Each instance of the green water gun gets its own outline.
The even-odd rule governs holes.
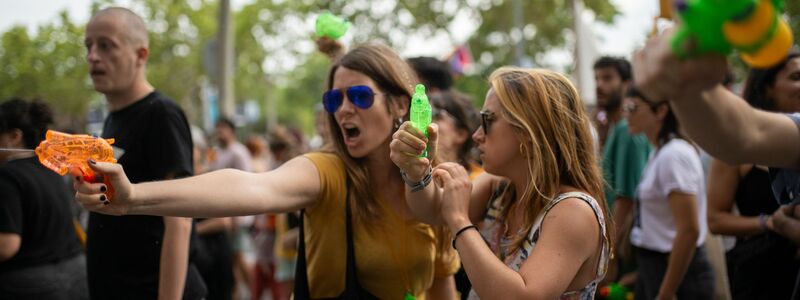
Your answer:
[[[317,17],[315,26],[316,30],[316,34],[321,37],[328,37],[332,39],[338,39],[344,35],[349,29],[352,24],[343,18],[335,16],[329,12],[326,12]]]
[[[674,53],[683,58],[711,52],[727,55],[734,49],[738,50],[743,60],[752,67],[761,68],[767,68],[776,64],[783,60],[791,49],[793,41],[791,30],[786,22],[781,16],[784,6],[783,0],[675,0],[675,6],[681,21],[681,25],[673,39],[671,45]],[[696,39],[696,48],[690,53],[685,50],[685,46],[690,39]]]
[[[425,91],[425,86],[421,84],[417,84],[415,88],[415,92],[411,100],[410,119],[414,127],[420,130],[428,137],[427,128],[432,121],[432,109]],[[426,148],[420,156],[421,157],[427,157],[428,151],[427,145]]]

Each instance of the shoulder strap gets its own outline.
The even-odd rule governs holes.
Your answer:
[[[347,250],[346,273],[345,291],[340,298],[347,299],[357,299],[357,294],[351,294],[360,290],[361,288],[358,278],[356,268],[355,252],[352,223],[352,216],[349,193],[350,181],[348,177],[347,182],[347,196],[345,199],[346,221],[346,236]]]
[[[351,183],[347,177],[346,186],[345,208],[346,212],[346,241],[347,245],[346,274],[345,288],[343,293],[337,298],[342,299],[378,299],[362,289],[358,280],[356,264],[352,222],[352,215],[349,195]],[[304,227],[304,209],[302,208],[299,223],[299,235],[298,254],[295,272],[295,276],[294,299],[301,300],[306,300],[311,299],[307,273],[307,265],[305,248]]]
[[[306,253],[305,249],[304,226],[305,209],[301,209],[299,221],[299,235],[298,252],[295,272],[294,299],[303,300],[311,299],[308,281],[307,272]]]

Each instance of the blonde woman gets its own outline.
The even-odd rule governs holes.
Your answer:
[[[597,162],[587,116],[576,90],[565,76],[551,71],[535,69],[501,68],[490,76],[490,87],[481,113],[483,125],[472,135],[479,148],[486,173],[470,182],[467,171],[456,163],[444,163],[432,168],[428,159],[417,157],[427,142],[422,133],[405,123],[393,137],[391,158],[401,169],[409,182],[424,182],[405,189],[408,203],[418,218],[433,224],[446,224],[454,234],[452,245],[458,250],[464,267],[473,285],[472,297],[503,299],[544,299],[563,298],[593,299],[597,285],[605,274],[610,248],[607,208],[603,196],[601,171]],[[437,127],[433,126],[429,130],[431,147],[438,140]],[[481,232],[473,225],[483,220],[485,225]],[[437,184],[424,186],[429,175]]]

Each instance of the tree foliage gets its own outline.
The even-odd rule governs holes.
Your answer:
[[[443,35],[454,41],[453,21],[461,16],[480,25],[468,42],[483,72],[460,79],[458,85],[478,99],[483,99],[486,72],[500,65],[513,63],[508,44],[521,37],[525,56],[537,63],[542,52],[564,45],[564,37],[571,27],[572,17],[569,0],[537,1],[522,1],[524,29],[516,30],[510,20],[512,0],[295,0],[254,0],[233,12],[236,60],[234,81],[237,101],[254,100],[263,104],[267,98],[277,103],[279,120],[310,129],[314,105],[319,102],[329,62],[315,51],[312,34],[313,20],[320,11],[328,10],[346,17],[355,24],[348,37],[354,44],[370,41],[381,41],[399,50],[407,49],[411,34],[424,36]],[[88,107],[102,103],[102,96],[93,91],[88,76],[83,40],[84,24],[77,24],[64,12],[60,17],[30,33],[23,27],[9,28],[0,38],[0,99],[13,96],[40,97],[51,103],[62,118],[61,124],[76,126],[85,121]],[[201,121],[201,87],[214,81],[204,60],[216,37],[218,0],[169,1],[149,0],[132,0],[129,7],[141,15],[148,25],[151,41],[148,77],[154,86],[180,103],[194,124]],[[600,20],[610,21],[617,12],[608,0],[584,0],[587,8],[595,13]],[[95,0],[87,9],[94,12],[103,7],[114,4],[115,0]]]

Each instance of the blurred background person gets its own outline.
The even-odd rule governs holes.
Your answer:
[[[253,299],[259,299],[266,288],[270,288],[273,299],[289,299],[294,288],[294,274],[296,265],[299,218],[295,212],[275,215],[264,214],[256,217],[255,226],[256,230],[255,245],[257,256],[255,267],[254,283],[252,287]],[[284,163],[300,154],[298,139],[287,127],[279,125],[269,131],[269,150],[273,155],[271,170],[279,167]]]
[[[233,229],[232,218],[209,218],[207,219],[198,219],[195,227],[198,238],[197,254],[195,258],[195,263],[206,284],[208,291],[206,299],[210,300],[221,299],[232,299],[235,281],[233,271],[233,254],[230,233]],[[195,174],[203,174],[209,169],[207,157],[210,150],[204,131],[197,127],[192,127],[193,154]]]
[[[272,155],[268,147],[266,139],[262,136],[258,134],[254,134],[256,135],[252,135],[246,140],[245,145],[249,152],[251,156],[252,167],[252,171],[257,173],[269,171],[271,169],[272,161]]]
[[[635,193],[652,148],[644,134],[633,134],[629,133],[628,114],[623,108],[624,104],[631,104],[634,100],[636,93],[628,93],[632,80],[631,65],[625,58],[605,56],[598,59],[593,66],[596,85],[596,95],[598,103],[593,119],[602,155],[603,176],[606,182],[604,193],[617,229],[612,249],[616,252],[612,256],[604,283],[619,281],[623,285],[632,285],[635,281],[635,263],[630,250],[629,234],[633,217],[634,199]]]
[[[222,117],[216,121],[214,135],[219,146],[215,152],[215,159],[211,164],[210,171],[225,169],[236,169],[249,172],[253,172],[253,166],[250,153],[246,147],[238,141],[236,134],[236,127],[232,120],[227,118]],[[252,284],[252,265],[247,258],[247,253],[252,247],[252,243],[250,235],[250,229],[253,224],[253,216],[241,216],[229,218],[227,222],[231,222],[230,231],[230,236],[233,255],[233,264],[235,283],[233,289],[233,297],[237,299],[241,298],[239,294],[242,291],[249,292],[249,288]]]
[[[33,152],[12,150],[34,150],[44,138],[48,125],[53,122],[52,110],[45,104],[37,101],[30,102],[19,99],[11,99],[0,104],[0,148],[6,149],[0,152],[0,299],[89,299],[85,257],[73,226],[72,208],[73,194],[67,189],[61,176],[43,166]]]
[[[441,91],[430,96],[429,101],[431,101],[433,121],[439,126],[438,152],[439,158],[444,161],[456,162],[463,166],[470,174],[472,180],[483,171],[476,153],[475,144],[471,137],[473,132],[476,130],[480,123],[479,116],[477,111],[466,96],[454,91]]]
[[[637,280],[635,286],[635,299],[711,299],[714,293],[714,272],[709,262],[704,245],[707,233],[706,212],[707,205],[704,175],[699,155],[699,149],[681,134],[679,122],[672,112],[668,102],[649,103],[634,87],[628,93],[635,100],[625,107],[629,114],[629,123],[631,134],[644,133],[654,148],[646,167],[637,191],[635,216],[630,236],[631,243],[635,248],[637,267]]]
[[[727,267],[732,299],[789,299],[792,295],[795,277],[800,267],[800,263],[797,258],[797,246],[786,238],[774,232],[771,216],[779,207],[771,188],[768,167],[753,164],[731,165],[714,158],[710,168],[708,197],[709,201],[708,222],[711,232],[736,237],[736,245],[726,253]],[[779,64],[768,69],[753,69],[749,72],[742,97],[753,107],[762,110],[785,113],[800,112],[800,100],[792,97],[800,93],[800,52],[795,51]]]

